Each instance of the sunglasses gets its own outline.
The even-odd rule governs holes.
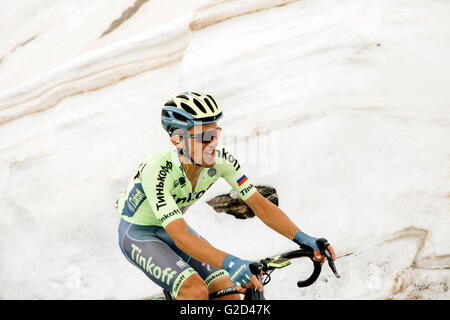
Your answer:
[[[199,143],[209,143],[215,139],[213,138],[219,139],[221,134],[222,128],[218,127],[213,129],[207,130],[201,133],[192,135],[186,135],[189,137],[194,139]]]

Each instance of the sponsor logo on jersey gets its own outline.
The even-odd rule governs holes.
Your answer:
[[[197,200],[202,197],[206,190],[202,190],[194,195],[191,191],[191,193],[189,193],[188,197],[177,198],[176,201],[177,204],[181,203],[182,204],[189,203],[194,200]]]
[[[220,149],[222,150],[216,150],[217,157],[219,158],[226,159],[229,163],[233,164],[233,166],[237,172],[240,168],[240,166],[237,160],[237,159],[233,158],[235,157],[228,152],[224,150],[226,149],[224,148]]]
[[[179,187],[184,187],[186,184],[186,179],[184,177],[180,177],[179,179],[174,181],[173,186],[173,188],[175,188],[179,185],[181,186]]]
[[[236,181],[238,185],[239,186],[240,186],[245,183],[248,179],[245,174],[243,175],[239,178]]]
[[[240,191],[241,195],[244,196],[255,186],[252,184],[249,185],[249,186]]]
[[[133,187],[129,194],[123,210],[122,214],[127,216],[130,217],[134,216],[134,215],[146,198],[142,185],[140,183],[136,183]]]
[[[211,178],[212,177],[216,174],[216,169],[212,167],[208,170],[208,174]]]
[[[180,210],[179,209],[175,209],[175,210],[163,215],[160,219],[159,219],[162,224],[164,221],[177,214],[182,214]]]
[[[137,172],[133,179],[140,179],[141,173],[144,168],[145,168],[146,164],[147,163],[141,163],[138,168]]]
[[[167,160],[165,166],[161,166],[161,168],[159,172],[158,173],[157,180],[159,181],[157,185],[155,186],[156,192],[157,201],[156,206],[158,212],[160,208],[166,205],[166,202],[164,196],[164,186],[166,178],[169,172],[172,170],[173,166],[172,162]]]

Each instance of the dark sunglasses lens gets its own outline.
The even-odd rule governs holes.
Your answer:
[[[217,129],[212,129],[214,130],[209,130],[204,132],[199,136],[197,137],[197,141],[205,143],[210,142],[215,138],[217,138],[218,140],[219,134]]]

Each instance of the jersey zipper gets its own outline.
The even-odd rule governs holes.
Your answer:
[[[190,181],[185,174],[184,170],[182,166],[180,157],[179,153],[175,150],[175,151],[177,155],[179,167],[183,175],[187,182],[186,186],[188,183],[189,185],[190,194],[191,192],[193,196],[194,195],[197,188],[204,176],[206,171],[205,170],[209,168],[202,168],[202,170],[200,173],[195,186],[193,190],[192,187],[192,185]]]

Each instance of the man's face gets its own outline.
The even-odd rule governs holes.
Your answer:
[[[218,138],[214,137],[210,142],[202,142],[200,135],[206,132],[209,133],[213,131],[218,128],[217,122],[216,123],[208,124],[195,126],[188,130],[188,134],[199,136],[197,137],[187,137],[189,146],[189,150],[191,158],[197,163],[201,164],[202,167],[210,167],[214,166],[215,162],[215,150],[217,146],[218,142]],[[186,152],[184,143],[185,145],[184,137],[180,137],[183,152]],[[220,128],[218,133],[220,138]]]

